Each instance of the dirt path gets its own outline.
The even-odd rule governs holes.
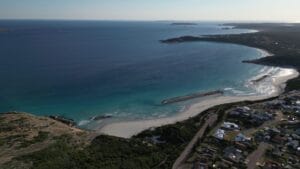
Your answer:
[[[246,161],[248,161],[247,165],[247,169],[254,169],[256,168],[256,164],[262,160],[262,157],[265,153],[267,149],[270,145],[266,143],[263,142],[259,144],[258,148],[247,157]]]
[[[196,134],[186,147],[184,150],[176,160],[172,167],[172,169],[180,169],[182,164],[187,158],[191,152],[192,152],[193,148],[197,142],[203,135],[207,127],[210,126],[210,127],[214,124],[217,119],[218,115],[216,114],[210,114],[207,119],[205,123],[201,128]]]
[[[47,140],[47,141],[39,143],[34,144],[26,148],[24,148],[17,150],[12,151],[12,150],[1,151],[0,154],[0,166],[7,162],[9,162],[12,158],[28,154],[41,150],[49,146],[52,142],[51,142]]]
[[[13,113],[6,113],[0,114],[1,119],[0,123],[0,127],[6,126],[9,127],[9,130],[2,130],[0,133],[0,141],[3,140],[5,141],[0,145],[0,166],[14,158],[18,157],[38,151],[44,149],[50,145],[56,142],[56,137],[60,137],[64,135],[71,136],[70,144],[87,145],[97,136],[96,133],[87,131],[74,127],[65,124],[47,117],[37,116],[25,113]],[[40,132],[46,133],[42,140],[34,140],[34,138],[40,136]],[[24,142],[28,146],[21,147]]]

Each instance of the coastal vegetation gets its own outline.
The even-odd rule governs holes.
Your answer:
[[[24,149],[29,145],[33,147],[41,142],[49,144],[45,148],[28,153],[14,156],[12,159],[2,165],[4,167],[8,169],[12,168],[45,169],[51,169],[72,168],[77,169],[87,168],[116,169],[120,168],[129,169],[171,168],[176,159],[185,147],[204,123],[203,121],[208,113],[213,113],[218,111],[222,118],[222,113],[233,105],[229,104],[215,107],[206,111],[194,118],[171,125],[164,126],[154,129],[147,130],[137,135],[130,139],[126,139],[103,135],[98,136],[88,142],[84,139],[94,135],[94,132],[78,134],[70,133],[66,134],[60,133],[60,135],[53,136],[53,130],[46,129],[50,133],[40,133],[30,141],[20,140],[20,144],[25,146],[15,147],[13,146],[9,147],[9,151],[16,151]],[[10,118],[10,115],[16,116],[19,114],[3,114],[0,119],[5,119]],[[38,117],[28,115],[27,119],[30,118],[31,123],[34,123]],[[65,129],[71,127],[58,121],[54,123],[65,125]],[[0,120],[0,125],[5,126],[4,120]],[[27,121],[19,120],[18,124],[22,124]],[[18,127],[14,127],[9,130],[16,131]],[[1,147],[7,147],[6,142]],[[22,127],[25,131],[26,126]]]

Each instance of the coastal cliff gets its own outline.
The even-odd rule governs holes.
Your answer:
[[[76,145],[83,144],[88,144],[89,140],[90,132],[79,129],[65,124],[47,117],[40,117],[25,113],[20,113],[10,112],[8,113],[0,114],[0,166],[14,158],[36,152],[44,149],[58,140],[69,137],[70,144]]]
[[[133,169],[170,168],[177,157],[194,134],[201,127],[206,113],[196,118],[191,119],[172,125],[160,127],[154,130],[148,130],[130,139],[121,138],[103,135],[98,135],[92,131],[85,131],[65,124],[47,117],[34,116],[26,113],[6,113],[0,115],[0,168],[9,169],[75,169],[81,169],[85,168],[94,169],[117,169],[121,168],[128,169]],[[214,109],[209,110],[211,113]]]

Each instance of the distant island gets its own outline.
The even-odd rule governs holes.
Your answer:
[[[220,29],[225,30],[229,30],[234,28],[231,27],[223,27]]]
[[[181,22],[177,22],[175,23],[171,23],[171,25],[197,25],[197,23]]]

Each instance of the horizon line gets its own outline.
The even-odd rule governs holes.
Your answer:
[[[300,23],[300,21],[293,21],[273,20],[216,20],[210,19],[212,20],[206,19],[201,19],[197,20],[193,19],[184,19],[186,20],[178,19],[179,20],[173,19],[79,19],[73,18],[75,19],[67,18],[0,18],[1,21],[10,21],[8,20],[15,21],[60,21],[124,21],[131,22],[129,21],[138,22],[173,22],[177,21],[184,22],[218,22],[229,23],[227,22],[236,23]]]

